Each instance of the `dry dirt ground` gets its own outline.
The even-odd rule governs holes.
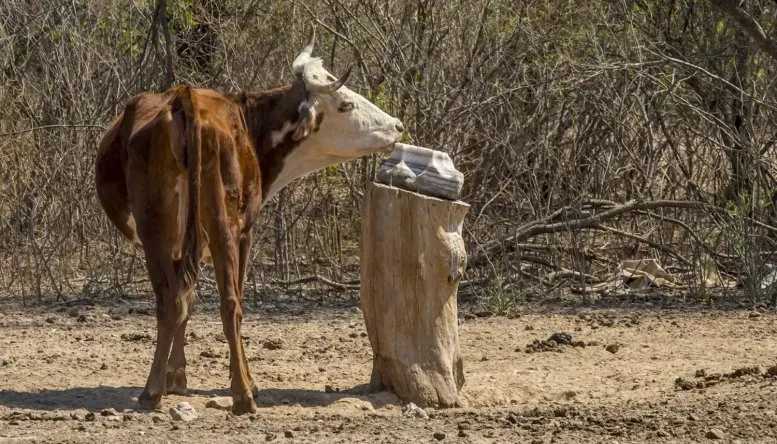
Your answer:
[[[518,318],[460,316],[460,334],[466,374],[463,396],[465,407],[448,410],[429,410],[430,419],[404,416],[402,402],[389,393],[365,394],[362,384],[369,380],[372,355],[358,308],[308,308],[288,312],[254,307],[245,316],[244,332],[251,369],[261,390],[258,413],[239,417],[204,406],[211,397],[228,395],[228,356],[216,310],[201,308],[190,323],[187,351],[190,395],[166,397],[161,412],[136,411],[136,398],[142,389],[152,356],[155,321],[146,305],[118,301],[108,304],[88,305],[80,304],[21,310],[17,305],[0,309],[0,442],[319,442],[534,442],[539,443],[638,442],[777,442],[777,367],[777,316],[768,312],[753,316],[748,310],[713,311],[629,307],[617,309],[582,308],[543,313],[526,311]],[[172,420],[169,407],[186,400],[198,411],[199,419],[186,423]],[[568,332],[577,346],[543,343],[532,346],[533,353],[526,353],[527,346],[558,332]]]

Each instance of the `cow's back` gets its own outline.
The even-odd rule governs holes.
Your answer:
[[[175,238],[174,251],[180,252],[185,198],[188,190],[185,178],[186,171],[185,144],[186,119],[181,104],[181,95],[186,87],[178,87],[163,93],[141,93],[130,99],[121,115],[115,119],[101,142],[96,161],[96,176],[98,197],[108,217],[123,235],[137,244],[141,244],[137,231],[137,217],[148,217],[139,213],[138,209],[152,207],[154,211],[154,225],[159,235]],[[200,123],[202,146],[202,174],[214,174],[213,168],[218,167],[221,185],[232,209],[238,213],[246,226],[250,226],[259,210],[261,195],[260,177],[255,153],[249,141],[240,108],[230,99],[217,91],[205,89],[192,89],[194,112]]]

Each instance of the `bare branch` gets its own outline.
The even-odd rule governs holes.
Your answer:
[[[761,50],[771,57],[775,61],[777,61],[777,43],[766,35],[763,29],[757,21],[741,6],[743,2],[736,0],[710,0],[711,3],[732,17],[755,42]]]

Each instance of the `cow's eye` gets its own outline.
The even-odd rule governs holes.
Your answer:
[[[354,103],[352,102],[343,102],[339,105],[338,110],[339,112],[343,113],[351,111],[354,109]]]

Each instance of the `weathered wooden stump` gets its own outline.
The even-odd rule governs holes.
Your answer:
[[[466,264],[466,252],[461,234],[463,220],[470,206],[466,203],[441,199],[377,183],[367,185],[363,209],[361,249],[361,305],[373,354],[373,366],[370,384],[372,390],[392,390],[402,399],[422,406],[450,407],[459,405],[459,391],[464,383],[463,365],[458,338],[457,307],[457,289]]]

